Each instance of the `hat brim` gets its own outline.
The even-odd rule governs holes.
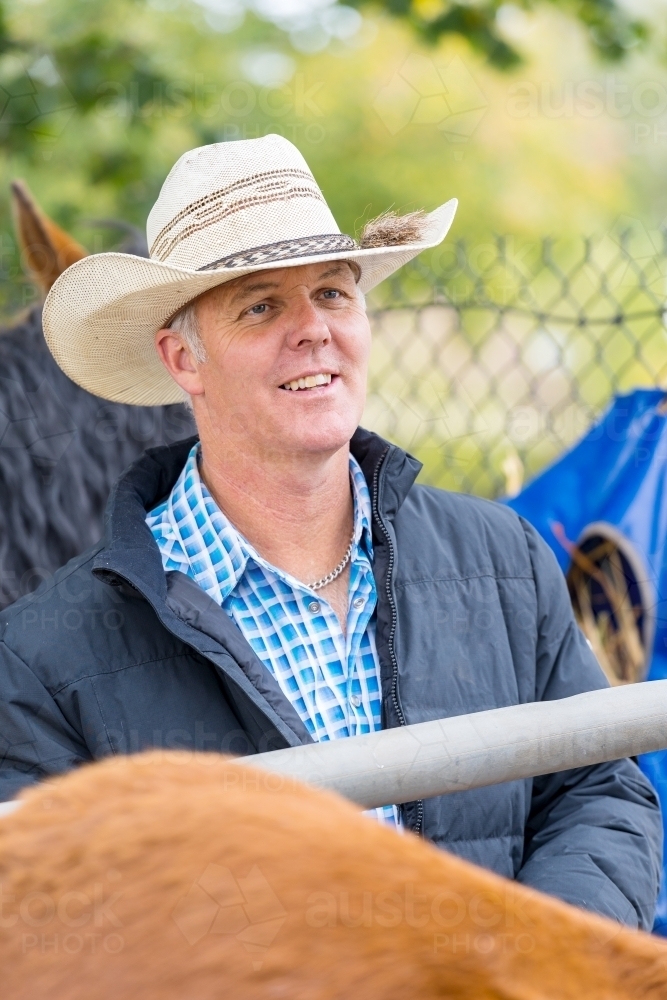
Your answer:
[[[73,381],[91,393],[114,402],[147,406],[171,404],[184,401],[183,392],[161,363],[154,344],[155,333],[185,304],[209,289],[251,273],[336,260],[354,260],[360,268],[359,287],[366,293],[423,251],[438,245],[445,237],[456,213],[457,199],[452,199],[427,216],[424,239],[417,243],[306,256],[249,266],[201,272],[171,266],[153,260],[122,253],[105,253],[88,256],[70,266],[55,282],[46,299],[43,311],[43,325],[46,342],[59,366]]]

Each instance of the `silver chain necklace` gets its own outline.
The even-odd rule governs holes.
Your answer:
[[[350,560],[352,552],[354,540],[354,532],[353,530],[349,545],[343,558],[339,564],[329,574],[318,580],[312,583],[307,584],[308,588],[314,591],[318,591],[332,582],[339,577],[346,567]]]

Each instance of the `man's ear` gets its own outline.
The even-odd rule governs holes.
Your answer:
[[[178,332],[168,328],[162,328],[155,334],[155,348],[163,364],[171,376],[184,391],[190,396],[200,395],[204,391],[198,363],[189,346]]]
[[[15,230],[21,253],[22,262],[44,296],[62,272],[72,264],[88,255],[87,250],[53,222],[38,207],[25,183],[19,179],[11,183],[11,198]]]

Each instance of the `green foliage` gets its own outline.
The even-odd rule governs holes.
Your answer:
[[[479,0],[471,3],[441,2],[432,3],[421,0],[349,0],[350,4],[362,9],[370,6],[383,10],[396,17],[405,19],[422,39],[433,44],[446,35],[458,35],[465,38],[497,68],[506,69],[514,67],[522,61],[521,53],[503,37],[497,16],[504,0]],[[618,61],[647,37],[647,27],[643,22],[633,18],[614,0],[547,0],[572,14],[585,27],[594,50],[602,57],[611,61]],[[520,0],[520,6],[525,10],[534,10],[539,4],[534,0]]]
[[[563,329],[526,330],[520,309],[509,327],[502,307],[519,279],[548,311],[554,295],[572,302],[568,259],[558,263],[570,292],[556,291],[531,272],[545,237],[612,232],[644,220],[648,232],[634,257],[661,264],[653,280],[662,299],[667,271],[662,245],[667,203],[667,83],[663,64],[646,44],[647,29],[627,16],[614,0],[584,0],[446,3],[439,0],[341,0],[348,21],[352,4],[364,12],[350,33],[310,29],[256,17],[259,0],[237,0],[247,11],[235,24],[220,18],[216,0],[0,0],[0,309],[5,316],[35,295],[21,268],[9,212],[9,181],[22,176],[46,211],[94,253],[112,247],[118,235],[93,220],[122,219],[142,228],[166,174],[182,152],[203,144],[280,133],[300,147],[344,232],[357,234],[365,220],[385,210],[432,209],[455,195],[461,204],[449,239],[400,274],[400,286],[386,281],[374,295],[374,308],[400,303],[402,295],[423,305],[417,330],[413,310],[393,310],[375,349],[371,402],[377,404],[375,426],[394,414],[385,431],[425,459],[431,481],[491,494],[498,489],[501,463],[515,443],[494,431],[509,406],[521,406],[524,381],[566,424],[572,408],[543,359],[545,335],[577,373],[577,399],[596,408],[611,390],[598,359],[600,342],[617,384],[629,385],[663,376],[661,314],[653,312],[650,332],[616,345],[614,326],[581,336],[574,320]],[[539,423],[536,441],[520,455],[532,471],[581,431],[579,422],[560,434],[543,434]],[[579,269],[595,285],[582,291],[582,308],[595,308],[600,287],[610,284],[606,263],[592,261]],[[484,421],[456,430],[456,386]],[[463,307],[466,317],[460,332],[430,310],[445,300]],[[434,429],[426,406],[450,399],[441,432]],[[482,292],[502,304],[494,311],[464,306]],[[423,438],[405,436],[418,418],[426,429]],[[419,398],[418,414],[406,412],[405,397]],[[513,341],[525,348],[524,376]],[[597,53],[624,62],[612,67],[597,59]],[[496,268],[500,244],[507,267]],[[624,271],[613,279],[621,286],[629,280]]]
[[[9,180],[22,176],[46,210],[93,252],[111,247],[114,232],[90,224],[94,219],[124,219],[141,228],[169,169],[184,150],[204,144],[280,132],[302,149],[344,232],[357,233],[365,219],[387,209],[433,208],[454,195],[462,203],[453,234],[482,242],[490,231],[511,232],[518,239],[532,239],[551,231],[593,231],[623,212],[637,214],[641,198],[651,199],[644,161],[623,159],[618,153],[618,131],[633,124],[603,110],[595,119],[566,110],[557,121],[549,108],[567,102],[562,94],[581,80],[604,88],[607,70],[597,66],[583,37],[614,56],[626,51],[640,34],[610,1],[578,0],[535,6],[526,0],[524,16],[531,26],[530,46],[521,39],[522,64],[506,30],[496,2],[447,4],[434,0],[389,0],[382,4],[364,3],[362,25],[349,36],[335,34],[314,46],[286,22],[266,20],[252,13],[259,0],[245,0],[246,17],[232,28],[211,13],[214,0],[0,0],[0,307],[8,308],[26,293],[9,215]],[[266,56],[282,65],[277,76],[255,66]],[[662,185],[663,167],[656,159],[655,184]],[[634,168],[643,170],[642,184],[631,184]],[[433,266],[447,270],[446,248]],[[640,122],[653,128],[654,119],[647,114]]]

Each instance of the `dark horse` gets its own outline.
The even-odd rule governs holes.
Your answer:
[[[57,366],[44,340],[40,306],[36,306],[14,326],[0,330],[0,609],[37,587],[42,580],[101,536],[104,509],[111,487],[122,471],[148,447],[184,438],[194,431],[192,420],[185,406],[141,407],[111,403],[89,394],[70,380]],[[23,184],[12,185],[17,232],[26,264],[43,295],[64,268],[87,253],[39,210]],[[140,248],[125,246],[134,253]]]

